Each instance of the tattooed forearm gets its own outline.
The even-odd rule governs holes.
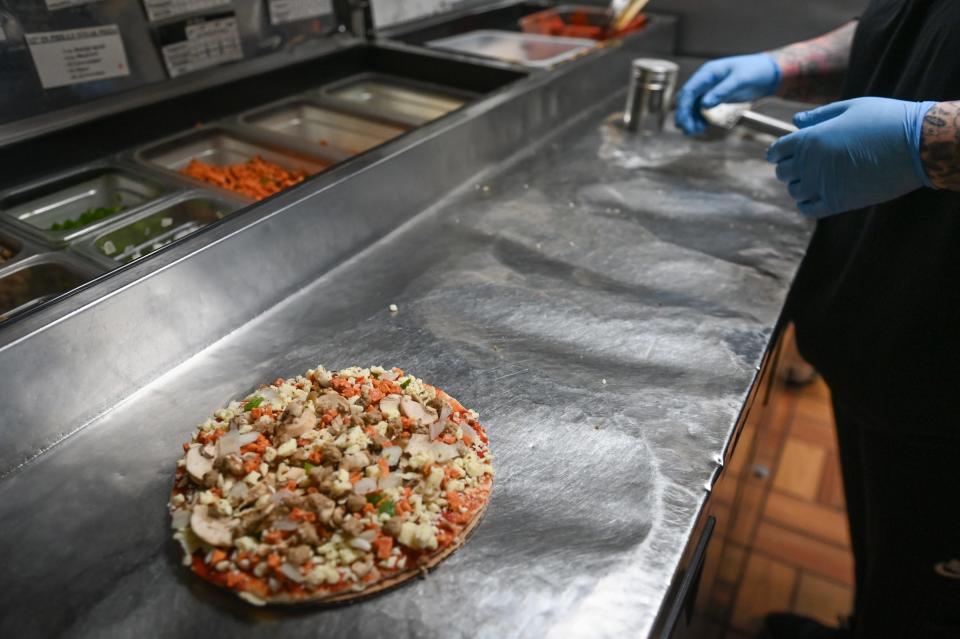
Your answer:
[[[960,101],[937,103],[927,113],[923,122],[920,149],[921,161],[932,184],[937,188],[960,191]]]
[[[807,101],[832,101],[839,97],[842,82],[849,60],[852,43],[857,23],[853,21],[823,36],[807,41],[791,45],[771,52],[781,69],[782,82],[778,94],[784,98]]]

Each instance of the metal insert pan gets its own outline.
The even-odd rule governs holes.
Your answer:
[[[309,153],[277,143],[268,136],[259,136],[253,133],[221,125],[199,128],[176,135],[141,149],[135,153],[136,160],[151,167],[160,169],[193,186],[216,190],[234,197],[239,195],[178,173],[194,159],[220,166],[242,163],[256,156],[289,170],[305,170],[309,175],[324,171],[343,158],[332,152],[318,148],[315,153]]]
[[[458,109],[474,98],[473,94],[400,77],[376,73],[363,73],[321,88],[321,94],[335,100],[356,113],[412,126],[420,126]]]
[[[101,271],[61,253],[45,253],[29,257],[0,270],[0,322],[24,312],[49,300],[60,296],[96,277]]]
[[[157,178],[118,164],[101,164],[87,167],[48,177],[0,195],[0,219],[28,235],[50,246],[63,246],[108,224],[118,218],[132,213],[168,194],[175,188]],[[58,230],[50,230],[54,225],[79,219],[85,212],[100,208],[110,208],[120,206],[120,210],[112,215],[77,228]]]
[[[319,99],[308,97],[298,97],[242,114],[240,119],[244,124],[287,137],[338,150],[349,156],[356,155],[395,138],[409,130],[409,126],[389,123],[351,114],[340,108],[325,105]]]
[[[112,225],[73,248],[77,253],[109,269],[128,263],[185,237],[243,207],[246,203],[240,199],[231,199],[199,191],[184,194],[144,211],[138,215]]]

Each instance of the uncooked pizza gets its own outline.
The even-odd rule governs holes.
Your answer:
[[[339,602],[371,594],[399,584],[438,564],[464,541],[486,510],[493,478],[488,438],[476,415],[443,391],[397,369],[355,367],[332,372],[319,367],[302,376],[274,381],[240,401],[234,401],[203,423],[183,449],[169,506],[175,534],[185,553],[184,562],[200,577],[229,589],[250,603]]]

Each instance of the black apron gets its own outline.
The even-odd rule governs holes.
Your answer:
[[[791,294],[787,309],[796,324],[800,351],[822,374],[836,396],[858,407],[866,418],[886,423],[909,423],[919,430],[960,434],[960,405],[953,399],[960,396],[960,193],[922,189],[888,203],[820,220]],[[843,92],[845,98],[875,96],[917,101],[960,101],[960,0],[872,0],[859,21]]]

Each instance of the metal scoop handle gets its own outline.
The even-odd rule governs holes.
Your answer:
[[[787,135],[798,130],[792,123],[787,122],[755,112],[751,110],[752,104],[748,103],[725,103],[710,109],[702,109],[701,112],[703,116],[709,123],[724,129],[730,130],[739,124],[743,124],[754,130],[779,136]]]

